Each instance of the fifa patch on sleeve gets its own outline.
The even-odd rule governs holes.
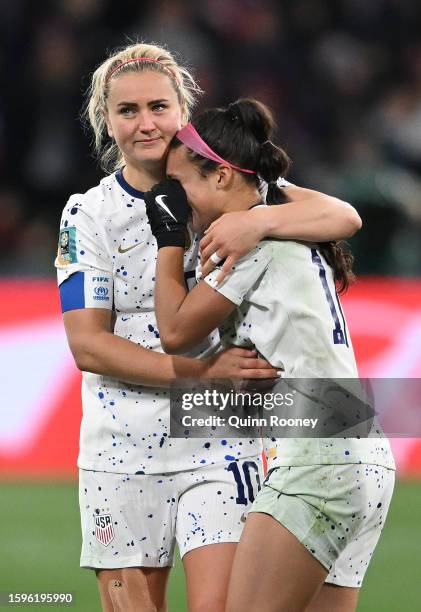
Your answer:
[[[71,310],[87,308],[103,308],[111,310],[113,306],[113,281],[111,275],[97,271],[80,271],[73,274],[61,283],[59,288],[62,309],[62,313]]]
[[[77,262],[76,235],[76,227],[72,226],[73,227],[67,227],[61,230],[60,229],[59,240],[56,264],[59,268]]]

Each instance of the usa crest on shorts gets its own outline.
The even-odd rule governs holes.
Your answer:
[[[114,532],[111,514],[105,514],[101,515],[95,516],[95,536],[98,541],[106,547],[114,538]]]

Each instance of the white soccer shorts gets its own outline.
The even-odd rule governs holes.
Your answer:
[[[182,556],[195,548],[215,543],[238,542],[243,528],[246,516],[263,480],[262,460],[260,456],[248,458],[182,472],[147,475],[134,475],[80,470],[79,495],[81,513],[82,539],[81,566],[96,569],[132,567],[162,567],[172,565],[176,540]]]
[[[395,476],[394,470],[374,465],[362,464],[338,464],[340,465],[282,466],[270,471],[252,507],[251,512],[261,512],[271,515],[292,533],[328,571],[326,582],[337,585],[351,587],[360,587],[364,576],[380,536],[385,521],[393,491]]]

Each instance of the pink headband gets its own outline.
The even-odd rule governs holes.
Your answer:
[[[131,63],[138,62],[148,62],[160,64],[162,66],[168,71],[170,72],[172,76],[176,79],[176,76],[172,69],[164,64],[163,62],[145,57],[140,57],[136,58],[130,59],[120,64],[113,69],[108,76],[105,83],[108,83],[114,73],[122,67]]]
[[[188,123],[176,133],[176,137],[189,148],[203,157],[228,166],[236,170],[249,174],[256,174],[256,172],[252,170],[242,168],[231,163],[225,160],[216,153],[205,143],[191,123]]]

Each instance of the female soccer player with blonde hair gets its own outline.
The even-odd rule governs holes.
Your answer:
[[[167,149],[175,133],[186,123],[200,89],[188,71],[178,65],[168,50],[139,42],[113,54],[94,72],[86,111],[95,136],[96,150],[107,173],[98,185],[83,194],[72,195],[63,212],[56,262],[65,329],[77,365],[83,372],[82,392],[83,410],[78,465],[80,469],[80,502],[83,542],[80,565],[96,570],[103,610],[166,610],[165,590],[176,540],[180,548],[187,579],[189,609],[216,612],[224,610],[229,574],[236,544],[240,537],[244,507],[238,508],[234,502],[236,484],[229,466],[232,461],[253,463],[254,490],[257,494],[261,472],[260,443],[228,440],[224,444],[200,440],[175,440],[170,437],[168,385],[177,378],[269,378],[277,376],[277,370],[250,350],[234,348],[218,353],[218,331],[214,331],[190,356],[169,356],[162,351],[154,310],[156,246],[145,212],[144,193],[165,177]],[[266,234],[287,238],[327,240],[353,233],[359,226],[359,217],[351,207],[335,199],[290,185],[285,190],[292,203],[276,210],[241,212],[212,229],[204,247],[210,256],[217,247],[219,256],[238,257],[242,249],[249,250]],[[187,281],[194,275],[199,245],[197,237],[184,256],[184,274]],[[234,249],[224,240],[225,228],[234,224],[237,230],[232,235]]]

